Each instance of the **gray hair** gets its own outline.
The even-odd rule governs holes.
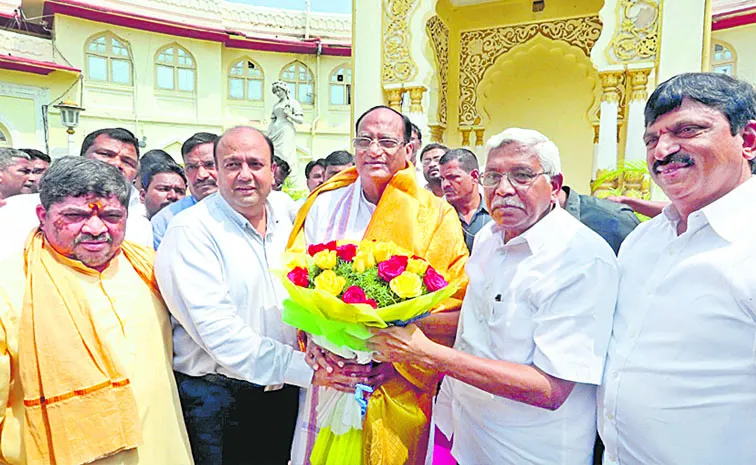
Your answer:
[[[79,197],[91,194],[101,197],[115,196],[122,205],[127,209],[132,187],[118,169],[102,161],[80,157],[68,156],[55,160],[39,181],[40,202],[47,211],[52,205],[61,201],[68,197]]]
[[[5,171],[11,166],[17,163],[17,160],[13,159],[20,159],[31,160],[31,156],[26,153],[16,149],[10,148],[0,148],[0,171]]]
[[[538,131],[529,129],[513,128],[509,128],[500,133],[489,138],[486,143],[484,151],[486,160],[488,159],[491,151],[506,145],[513,144],[531,148],[535,151],[546,176],[552,176],[561,174],[561,164],[559,151],[555,143]]]

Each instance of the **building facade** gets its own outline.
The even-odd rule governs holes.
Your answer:
[[[480,155],[485,139],[507,127],[516,126],[537,129],[553,139],[561,150],[565,182],[583,192],[612,188],[648,195],[649,179],[628,173],[613,186],[591,186],[591,181],[622,164],[645,160],[643,108],[649,93],[657,84],[680,72],[707,70],[727,71],[749,80],[756,77],[756,61],[736,58],[756,52],[756,27],[750,27],[754,1],[730,0],[386,0],[380,1],[354,2],[354,77],[359,84],[355,89],[354,103],[357,114],[372,104],[373,95],[383,94],[386,103],[411,114],[433,140],[452,146],[470,146]]]
[[[67,153],[67,135],[54,104],[68,99],[84,107],[72,144],[77,148],[85,134],[98,128],[120,126],[132,130],[147,149],[163,148],[180,161],[180,146],[187,137],[198,131],[220,132],[230,127],[245,123],[266,130],[276,98],[271,91],[272,82],[283,79],[304,108],[304,123],[297,125],[297,152],[302,161],[325,156],[332,151],[349,148],[352,84],[351,35],[351,15],[324,14],[263,8],[217,0],[40,0],[34,1],[0,0],[0,22],[8,25],[0,31],[0,144],[49,150],[54,157]]]

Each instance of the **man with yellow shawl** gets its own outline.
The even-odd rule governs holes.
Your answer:
[[[312,192],[299,213],[289,243],[289,250],[302,252],[306,245],[342,239],[389,241],[426,259],[450,281],[459,280],[461,290],[418,324],[429,337],[450,344],[454,338],[459,308],[466,284],[464,268],[468,255],[456,213],[450,205],[417,185],[413,166],[406,161],[406,154],[410,149],[411,124],[407,117],[389,107],[379,106],[366,111],[357,121],[354,145],[356,166],[340,173]],[[417,465],[425,462],[428,445],[432,402],[439,378],[437,374],[422,367],[395,363],[392,376],[371,394],[363,426],[363,464],[368,465]],[[309,464],[317,430],[316,415],[318,388],[314,387],[304,393],[292,450],[292,463],[296,465]],[[320,352],[309,343],[308,358],[317,370],[315,354]],[[336,355],[329,354],[331,361]],[[343,360],[336,363],[350,363]]]
[[[14,464],[183,465],[193,463],[171,366],[172,354],[170,318],[155,284],[152,266],[153,251],[124,241],[130,185],[114,166],[81,157],[65,157],[53,163],[40,182],[40,202],[36,212],[41,225],[29,237],[24,248],[0,263],[0,401],[4,404],[0,410],[0,463]]]

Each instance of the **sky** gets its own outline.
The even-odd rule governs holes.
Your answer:
[[[352,8],[352,0],[311,0],[311,11],[315,12],[332,13],[344,13],[351,14]],[[305,10],[305,0],[228,0],[235,3],[241,3],[269,7],[290,9],[301,10]]]

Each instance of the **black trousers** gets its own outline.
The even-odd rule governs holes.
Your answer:
[[[198,377],[193,377],[175,372],[184,417],[196,465],[286,465],[289,461],[298,408],[298,388],[286,385],[280,390],[264,392],[264,388],[242,381],[215,374]]]

